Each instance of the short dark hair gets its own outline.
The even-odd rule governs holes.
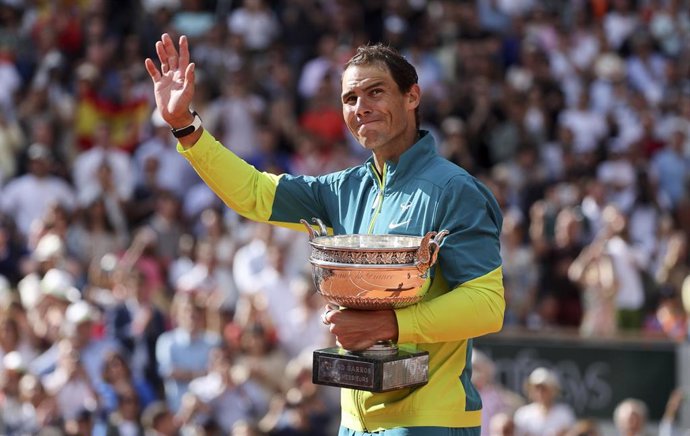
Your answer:
[[[398,86],[399,90],[403,93],[409,92],[413,85],[418,83],[418,76],[415,67],[403,56],[394,48],[382,43],[366,44],[358,47],[356,53],[344,64],[344,71],[352,66],[356,66],[376,64],[383,66],[387,69]],[[419,127],[419,105],[415,111],[415,115],[417,127]]]

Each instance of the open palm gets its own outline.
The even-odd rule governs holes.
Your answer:
[[[156,104],[163,119],[172,127],[180,127],[189,124],[191,118],[190,107],[194,93],[194,63],[189,63],[189,51],[187,38],[183,35],[179,40],[179,54],[171,37],[167,33],[162,35],[161,40],[156,43],[156,51],[160,61],[161,69],[159,70],[150,58],[146,59],[145,66],[154,83],[154,92]]]

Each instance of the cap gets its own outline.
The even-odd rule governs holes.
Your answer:
[[[76,325],[84,322],[95,321],[98,319],[98,313],[95,307],[86,301],[81,300],[73,303],[68,307],[65,313],[65,320],[70,323]]]
[[[604,53],[595,61],[594,68],[595,75],[600,79],[607,80],[615,80],[624,77],[626,72],[625,67],[625,63],[621,57],[614,53]]]
[[[155,108],[152,113],[151,118],[151,122],[154,127],[159,128],[165,128],[169,129],[170,128],[163,118],[158,108]]]
[[[65,248],[64,243],[61,238],[57,235],[50,233],[40,238],[33,252],[33,256],[37,261],[41,262],[60,257],[64,254],[64,250]]]
[[[555,372],[544,367],[538,367],[532,371],[527,380],[527,384],[530,386],[536,386],[541,385],[550,387],[556,390],[560,390],[560,383],[557,376]]]
[[[34,160],[38,159],[51,160],[52,158],[52,153],[48,146],[44,144],[40,143],[34,143],[29,146],[27,151],[27,155],[29,159]]]
[[[52,268],[46,272],[40,282],[40,288],[43,295],[52,296],[64,301],[73,302],[80,300],[81,296],[80,292],[74,285],[74,281],[71,275],[67,272],[56,268]]]
[[[26,363],[21,355],[18,351],[12,351],[3,356],[2,362],[4,369],[19,372],[25,372],[27,368]]]

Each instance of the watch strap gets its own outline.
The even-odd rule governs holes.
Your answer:
[[[177,129],[170,129],[174,137],[179,138],[189,135],[199,129],[202,125],[202,121],[199,115],[196,111],[193,111],[192,114],[194,118],[192,123],[184,127]]]

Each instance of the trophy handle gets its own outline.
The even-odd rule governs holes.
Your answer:
[[[427,272],[436,262],[441,243],[445,237],[449,234],[449,230],[443,230],[439,232],[432,231],[427,233],[423,238],[417,253],[417,259],[415,263],[418,270],[419,270],[423,277],[426,277]]]
[[[300,219],[300,223],[302,223],[306,228],[309,234],[309,239],[310,241],[317,237],[323,236],[327,236],[327,229],[323,222],[319,219],[314,217],[312,221],[318,225],[319,229],[318,231],[314,229],[312,225],[304,219]]]

